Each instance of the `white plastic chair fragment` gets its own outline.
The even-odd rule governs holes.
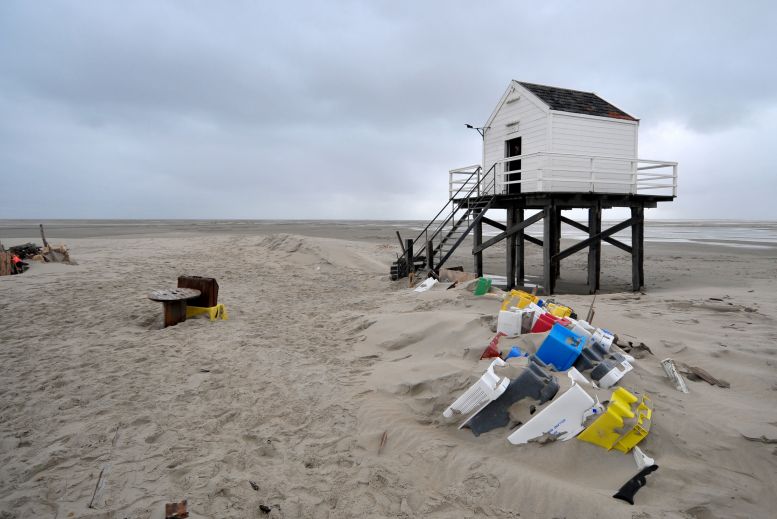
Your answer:
[[[414,290],[416,292],[424,292],[430,289],[439,282],[436,278],[429,277],[417,286]]]
[[[583,423],[585,414],[596,404],[594,400],[579,384],[575,384],[562,395],[556,398],[548,405],[525,424],[508,436],[508,441],[513,444],[523,444],[546,433],[554,436],[563,441],[573,438],[584,429]]]
[[[600,388],[607,389],[616,384],[628,372],[632,371],[633,367],[628,360],[623,359],[620,364],[615,366],[597,381]]]
[[[506,389],[511,381],[506,377],[501,378],[494,373],[494,366],[506,366],[506,363],[500,358],[495,358],[478,381],[474,383],[471,387],[443,412],[443,417],[450,418],[455,414],[466,414],[474,410],[478,412],[486,405],[500,396]]]

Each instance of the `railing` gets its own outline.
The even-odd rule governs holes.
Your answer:
[[[430,240],[435,240],[449,222],[455,223],[456,211],[460,208],[460,202],[454,202],[458,200],[476,198],[484,194],[493,194],[495,187],[495,175],[491,174],[495,171],[496,165],[492,166],[486,174],[482,174],[482,168],[478,165],[450,171],[449,200],[435,216],[418,235],[413,241],[418,244],[423,236],[422,243],[426,243]],[[435,222],[439,222],[435,230],[429,233],[429,229]],[[446,214],[442,221],[438,220],[442,214]],[[481,185],[486,178],[491,180]]]
[[[497,188],[501,187],[500,192],[507,192],[509,185],[522,184],[522,192],[562,191],[579,192],[604,192],[637,194],[645,190],[663,190],[659,194],[677,196],[677,171],[678,163],[674,162],[604,156],[597,156],[563,153],[535,152],[498,160],[491,168],[496,167],[495,182]],[[449,181],[452,190],[455,175],[461,175],[468,167],[450,171]],[[508,171],[508,163],[521,160],[521,169]],[[509,175],[520,174],[520,180],[514,180]],[[560,188],[557,184],[568,187]]]
[[[475,197],[480,195],[479,185],[481,180],[480,175],[482,169],[480,165],[474,165],[452,170],[449,171],[449,199],[455,198],[461,191],[468,192],[475,188]]]

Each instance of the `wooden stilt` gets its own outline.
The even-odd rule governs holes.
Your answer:
[[[644,282],[643,259],[644,255],[643,250],[643,238],[644,206],[631,206],[632,223],[631,227],[632,233],[632,279],[633,291],[639,291],[642,287]]]
[[[483,232],[482,225],[482,220],[478,219],[475,224],[473,230],[473,249],[475,250],[482,245]],[[474,270],[479,277],[483,277],[483,258],[482,251],[473,252],[474,258]],[[480,212],[475,212],[476,217]]]
[[[601,256],[601,247],[602,245],[600,240],[596,240],[591,243],[589,247],[588,264],[588,278],[589,292],[593,294],[600,288]],[[600,202],[596,202],[593,206],[589,208],[588,221],[588,227],[589,237],[595,236],[601,232],[601,215],[602,211]]]
[[[522,230],[516,234],[516,286],[522,287],[525,283],[525,242],[524,238],[525,232]],[[517,224],[524,221],[524,209],[517,209],[516,212]]]
[[[554,217],[555,230],[555,234],[554,255],[558,253],[561,249],[561,227],[562,223],[561,218],[561,208],[557,208]],[[559,279],[561,270],[560,259],[555,262],[554,269],[554,279]]]
[[[552,295],[555,282],[555,273],[553,268],[554,262],[553,258],[555,241],[555,205],[551,203],[546,206],[544,210],[545,215],[544,218],[543,260],[544,268],[544,291],[546,295]]]
[[[506,238],[506,275],[507,289],[509,290],[515,287],[516,271],[516,233]],[[517,209],[514,204],[507,208],[506,225],[508,229],[517,223]]]

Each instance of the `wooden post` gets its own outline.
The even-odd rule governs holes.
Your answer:
[[[516,285],[520,287],[524,286],[525,282],[525,249],[524,230],[520,230],[516,235],[516,259],[517,263],[516,270]],[[517,222],[520,223],[524,221],[524,209],[517,209],[516,212]]]
[[[482,220],[478,219],[475,223],[473,230],[474,234],[473,239],[473,247],[476,248],[482,245],[482,240],[483,236],[482,229]],[[483,260],[482,251],[481,251],[474,254],[474,270],[479,277],[483,277]],[[474,213],[475,217],[479,216],[479,212],[477,209]]]
[[[557,254],[561,249],[561,224],[562,226],[561,217],[561,208],[557,207],[554,215],[555,221],[555,231],[554,250],[553,255]],[[560,279],[560,260],[557,260],[554,265],[554,279]]]
[[[506,288],[509,290],[515,287],[516,273],[516,235],[514,234],[506,238]],[[507,208],[506,223],[507,230],[517,223],[517,208],[512,204]]]
[[[639,291],[644,281],[643,264],[643,244],[642,237],[644,217],[644,206],[631,206],[631,213],[633,221],[631,226],[632,236],[632,279],[633,291]]]
[[[426,244],[426,252],[427,266],[429,270],[434,270],[434,254],[433,241],[429,239]]]
[[[406,263],[408,271],[407,273],[409,277],[410,273],[415,271],[414,264],[413,241],[412,239],[405,239],[405,255]]]
[[[588,277],[589,293],[594,293],[600,288],[601,254],[601,240],[593,242],[589,245],[588,266]],[[601,202],[597,201],[589,210],[588,219],[589,237],[593,237],[601,232],[601,217],[602,213]]]
[[[555,281],[552,257],[554,253],[555,236],[554,238],[555,224],[554,220],[556,211],[554,203],[551,203],[545,206],[543,248],[544,287],[545,295],[552,295]]]

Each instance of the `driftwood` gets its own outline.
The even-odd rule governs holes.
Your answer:
[[[694,366],[688,366],[686,365],[684,370],[680,372],[686,375],[692,380],[703,380],[709,384],[724,388],[730,388],[730,383],[724,380],[715,377],[702,368]]]
[[[586,320],[589,324],[591,324],[594,317],[595,313],[594,307],[596,299],[596,294],[595,292],[587,315]]]
[[[49,245],[45,237],[43,226],[43,224],[39,224],[41,237],[44,247],[48,247]]]
[[[384,431],[381,437],[381,438],[378,450],[378,455],[380,455],[386,443],[387,439],[387,431]]]

